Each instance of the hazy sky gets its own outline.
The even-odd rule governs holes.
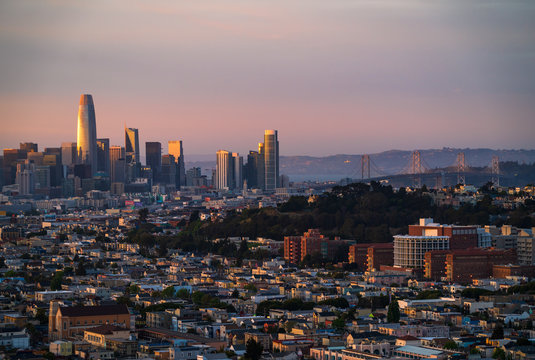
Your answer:
[[[0,147],[17,147],[20,141],[35,141],[41,146],[57,146],[64,141],[75,141],[78,104],[80,93],[93,93],[97,119],[97,137],[110,137],[112,144],[124,145],[123,125],[139,128],[142,149],[145,141],[183,140],[185,154],[210,154],[221,148],[244,153],[263,139],[263,129],[279,129],[281,155],[325,155],[341,153],[371,153],[394,148],[403,149],[446,147],[535,148],[535,1],[405,0],[312,0],[116,1],[4,0],[0,2]]]

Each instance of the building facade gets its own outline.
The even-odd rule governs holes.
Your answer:
[[[122,304],[113,305],[91,306],[81,306],[63,307],[56,301],[51,301],[49,315],[49,338],[51,341],[68,339],[74,336],[83,336],[85,330],[101,325],[115,325],[130,329],[131,327],[131,316],[126,305]]]
[[[278,134],[277,130],[265,130],[264,137],[264,144],[263,148],[264,153],[265,175],[265,190],[269,192],[274,191],[278,187],[279,175],[279,149]]]
[[[96,173],[97,169],[97,163],[96,122],[94,105],[92,95],[86,94],[82,94],[80,100],[78,116],[77,139],[77,156],[78,160],[81,164],[90,165],[93,173]]]
[[[421,218],[418,225],[409,225],[409,231],[408,235],[415,236],[447,236],[449,239],[449,249],[464,249],[478,246],[478,241],[477,226],[465,226],[445,225],[434,223],[433,218]]]
[[[440,250],[449,250],[449,236],[422,236],[400,235],[396,235],[394,238],[394,266],[409,268],[423,269],[425,264],[425,253],[429,251]]]

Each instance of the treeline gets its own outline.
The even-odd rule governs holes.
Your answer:
[[[167,248],[180,248],[185,251],[213,252],[220,255],[257,257],[261,258],[266,254],[251,252],[244,246],[237,247],[226,240],[214,243],[212,239],[244,236],[253,239],[260,237],[282,240],[286,235],[299,235],[311,228],[319,228],[322,233],[329,237],[339,236],[344,239],[354,239],[360,243],[379,243],[392,241],[392,235],[407,233],[409,224],[414,224],[422,217],[432,217],[439,223],[466,225],[477,224],[490,224],[501,225],[505,222],[514,226],[527,228],[535,225],[535,219],[531,215],[535,210],[535,202],[529,201],[514,210],[508,210],[492,205],[493,193],[489,190],[487,195],[475,205],[467,204],[459,208],[448,206],[435,206],[425,189],[409,192],[402,189],[396,192],[390,187],[372,181],[371,185],[360,183],[334,187],[331,191],[316,197],[309,201],[308,197],[294,196],[277,208],[246,209],[241,212],[229,212],[224,220],[212,221],[200,221],[197,214],[192,215],[191,220],[177,236],[160,235],[156,236],[152,235],[142,226],[128,234],[129,240],[146,247],[159,245],[163,256]]]

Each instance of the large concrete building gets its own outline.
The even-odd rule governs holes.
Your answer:
[[[360,271],[371,271],[374,269],[380,269],[380,265],[393,266],[393,243],[364,243],[362,244],[356,244],[349,247],[348,257],[349,263],[356,264]]]
[[[530,229],[521,229],[518,234],[517,243],[518,264],[522,265],[535,265],[535,228]]]
[[[413,236],[447,236],[449,239],[449,249],[464,249],[478,246],[478,241],[477,226],[468,226],[446,225],[435,223],[432,218],[421,218],[418,225],[409,225],[409,231],[408,235]]]
[[[320,233],[318,229],[310,229],[301,236],[286,236],[284,239],[284,249],[285,259],[291,263],[296,264],[305,259],[307,255],[311,256],[319,253],[323,259],[331,260],[334,259],[337,251],[341,246],[351,243],[353,241],[341,240],[338,238],[331,240]]]
[[[51,301],[49,313],[49,338],[51,341],[71,338],[76,335],[83,336],[85,330],[101,325],[115,325],[130,329],[131,327],[131,316],[127,306],[123,304],[94,306],[74,306],[68,307],[60,306],[59,301]]]
[[[394,238],[394,266],[406,268],[424,269],[425,253],[430,251],[439,250],[448,250],[450,238],[447,236],[423,236],[401,235],[396,235]]]
[[[88,94],[81,95],[78,114],[77,141],[77,155],[78,161],[82,164],[91,166],[92,173],[96,173],[97,169],[97,144],[95,110],[92,96]]]
[[[475,279],[492,277],[494,265],[505,265],[517,262],[516,252],[511,249],[507,250],[491,249],[475,249],[464,250],[452,250],[447,254],[445,263],[446,273],[446,280],[461,283],[470,283]]]

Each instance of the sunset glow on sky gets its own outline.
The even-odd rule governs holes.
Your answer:
[[[143,150],[145,141],[183,140],[186,154],[213,154],[220,148],[244,153],[261,141],[264,129],[278,129],[281,155],[315,155],[371,153],[391,149],[455,147],[533,148],[535,136],[535,1],[527,1],[308,0],[130,1],[3,1],[0,7],[0,147],[17,147],[20,141],[38,141],[40,148],[76,140],[78,102],[82,92],[94,95],[98,138],[110,138],[113,145],[124,145],[123,126],[138,128]]]

